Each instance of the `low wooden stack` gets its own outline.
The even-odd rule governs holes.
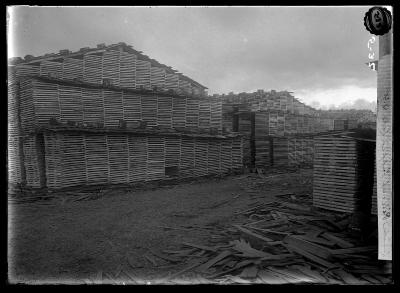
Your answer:
[[[324,136],[316,137],[314,142],[315,146],[314,165],[313,204],[318,207],[330,210],[352,213],[356,207],[357,200],[356,196],[360,187],[361,178],[366,171],[362,169],[364,165],[364,161],[370,160],[374,157],[374,152],[361,151],[365,142],[346,137],[330,135],[331,136]]]

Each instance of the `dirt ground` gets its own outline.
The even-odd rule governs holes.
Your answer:
[[[168,249],[175,249],[185,242],[207,245],[211,240],[212,231],[226,229],[239,222],[242,216],[234,213],[246,209],[255,204],[272,200],[278,195],[287,193],[302,194],[311,194],[311,182],[312,170],[304,169],[293,173],[267,174],[261,185],[259,175],[254,174],[230,176],[217,179],[201,179],[177,185],[166,186],[153,189],[130,191],[114,190],[97,199],[84,201],[66,201],[59,197],[46,201],[18,204],[9,204],[9,232],[8,247],[9,281],[15,283],[81,283],[86,279],[93,279],[100,273],[113,275],[122,268],[136,278],[150,282],[181,269],[185,264],[171,264],[158,258],[154,264],[144,256],[151,255],[150,250],[162,251]]]

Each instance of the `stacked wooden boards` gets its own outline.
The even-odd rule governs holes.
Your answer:
[[[145,121],[149,127],[183,128],[200,129],[216,129],[222,132],[222,102],[212,98],[204,98],[200,99],[191,97],[148,94],[139,94],[128,91],[85,87],[79,84],[69,85],[29,77],[21,79],[21,121],[23,129],[32,129],[36,126],[47,125],[50,119],[54,118],[63,122],[71,121],[79,123],[100,123],[108,127],[118,127],[121,119],[127,121]]]
[[[313,204],[318,207],[331,210],[351,213],[358,209],[365,196],[372,195],[372,180],[369,176],[374,158],[374,145],[370,142],[355,139],[338,135],[314,137],[315,154],[314,152],[314,171],[313,194]],[[371,188],[367,188],[369,184]]]
[[[183,178],[227,173],[236,170],[240,170],[242,166],[242,140],[240,136],[229,138],[203,138],[186,136],[142,135],[131,133],[124,134],[76,132],[67,132],[47,131],[44,136],[46,155],[45,173],[42,169],[41,173],[45,174],[48,188],[55,189],[80,185],[103,184],[128,184],[143,181],[163,180],[168,178],[168,168],[174,167],[177,171],[175,177]],[[38,187],[34,184],[40,180],[31,180],[27,186]],[[39,171],[30,177],[39,176]],[[34,157],[29,161],[36,162]],[[33,172],[41,168],[35,168]]]
[[[24,176],[23,171],[21,167],[21,156],[20,151],[22,151],[21,140],[20,122],[19,119],[19,104],[18,81],[17,76],[15,70],[10,70],[8,74],[8,123],[7,127],[8,133],[7,141],[8,143],[7,156],[7,160],[8,182],[11,183],[16,184],[23,181]]]
[[[106,82],[112,85],[132,89],[145,89],[150,90],[155,87],[159,90],[169,90],[180,91],[185,94],[191,95],[204,96],[205,92],[203,88],[185,78],[181,75],[175,73],[167,72],[166,68],[159,66],[154,66],[149,60],[143,59],[138,55],[118,50],[109,49],[102,52],[92,52],[73,57],[65,56],[56,61],[44,60],[39,62],[34,65],[28,64],[17,64],[16,68],[19,76],[30,75],[37,75],[68,80],[81,80],[88,83],[100,85]]]
[[[293,167],[308,166],[312,166],[313,162],[314,148],[314,142],[313,137],[294,137],[288,137],[288,162],[289,166]]]

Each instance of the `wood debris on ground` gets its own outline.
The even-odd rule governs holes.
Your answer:
[[[369,239],[369,242],[363,242],[349,231],[344,223],[349,223],[350,219],[349,215],[341,213],[322,211],[313,207],[308,203],[291,196],[287,196],[282,199],[276,196],[277,200],[259,204],[247,209],[238,212],[236,216],[247,217],[242,224],[234,224],[220,232],[220,238],[210,235],[210,244],[182,243],[181,253],[172,251],[163,251],[184,263],[191,263],[183,270],[173,274],[163,280],[167,283],[173,280],[177,280],[188,272],[195,272],[210,283],[222,283],[305,284],[382,284],[391,283],[391,272],[384,269],[384,264],[377,260],[377,246],[376,239]],[[216,244],[215,239],[222,239]],[[187,254],[189,248],[193,249]]]

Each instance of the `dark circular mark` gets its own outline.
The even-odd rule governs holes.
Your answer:
[[[383,7],[371,7],[365,14],[364,21],[364,25],[369,32],[375,35],[383,35],[387,33],[391,29],[392,23],[392,17],[390,11]]]

